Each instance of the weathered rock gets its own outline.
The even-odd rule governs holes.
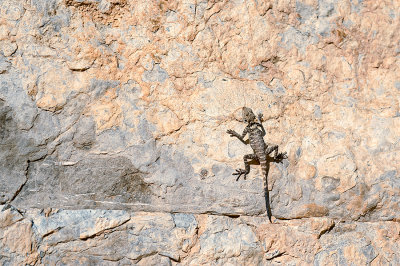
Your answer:
[[[12,64],[8,61],[7,60],[4,56],[0,56],[0,74],[2,74],[6,72],[11,65]]]
[[[23,219],[23,215],[16,210],[15,208],[10,205],[0,205],[0,206],[2,209],[0,213],[1,214],[0,219],[0,227],[3,228],[7,227]]]
[[[132,204],[147,205],[151,202],[151,189],[147,183],[143,180],[145,175],[133,167],[129,160],[123,157],[107,158],[97,157],[85,158],[80,161],[67,161],[59,162],[48,159],[41,161],[31,163],[28,174],[28,180],[21,190],[15,201],[16,206],[22,207],[26,206],[33,207],[64,207],[75,208],[78,206],[81,208],[124,208],[124,206]]]
[[[29,160],[41,149],[34,145],[32,140],[25,138],[18,128],[18,122],[16,121],[16,117],[11,107],[5,101],[0,99],[0,143],[1,147],[0,160],[0,202],[1,204],[12,201],[17,195],[27,181],[27,177],[26,175],[30,164]]]
[[[0,260],[2,264],[176,264],[373,264],[399,263],[398,226],[400,219],[400,113],[398,96],[400,88],[399,42],[400,6],[398,1],[315,1],[219,1],[53,0],[2,0],[0,6],[0,204],[12,204],[0,212]],[[266,223],[261,168],[254,163],[246,180],[234,181],[234,169],[243,167],[243,155],[252,153],[252,149],[225,133],[228,128],[242,132],[240,110],[244,105],[264,114],[265,141],[279,145],[279,150],[288,152],[288,159],[279,164],[271,163],[268,178],[274,224]]]
[[[326,263],[341,264],[360,263],[377,265],[390,262],[397,263],[400,259],[397,252],[400,228],[396,222],[364,222],[336,223],[330,218],[314,218],[286,221],[276,221],[272,224],[264,217],[242,217],[236,218],[203,214],[195,216],[191,214],[177,213],[173,214],[153,212],[152,213],[109,210],[44,210],[32,209],[21,216],[13,207],[1,208],[0,217],[16,217],[5,227],[0,227],[1,262],[6,262],[38,264],[83,263],[137,264],[144,265],[151,263],[170,265],[174,263],[186,265],[208,264],[212,262],[219,265],[226,264],[295,264]],[[13,236],[18,236],[18,241],[14,241]]]

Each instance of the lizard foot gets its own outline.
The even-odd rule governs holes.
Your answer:
[[[242,174],[245,181],[248,173],[246,170],[242,169],[236,169],[236,173],[231,174],[234,175],[238,175],[236,179],[237,182]]]
[[[288,158],[287,153],[288,152],[285,152],[277,154],[274,158],[274,160],[281,162],[283,160]]]
[[[260,123],[262,122],[263,118],[263,114],[262,113],[258,113],[258,119]]]
[[[228,131],[227,129],[227,133],[232,137],[234,137],[238,134],[233,130],[229,129]]]

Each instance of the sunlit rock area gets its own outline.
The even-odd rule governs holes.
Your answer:
[[[0,265],[400,265],[400,2],[392,0],[254,0],[212,1],[194,0],[172,1],[96,0],[0,0]],[[242,120],[241,111],[244,106],[252,108],[255,113],[262,113],[266,132],[265,142],[279,145],[279,151],[289,155],[282,162],[269,164],[268,183],[272,214],[272,223],[267,219],[261,168],[255,161],[246,180],[233,176],[235,169],[244,167],[243,155],[253,153],[252,149],[226,133],[229,128],[241,133],[246,125]]]

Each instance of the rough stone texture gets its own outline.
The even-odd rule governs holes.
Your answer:
[[[398,1],[351,0],[179,1],[87,0],[1,0],[0,5],[0,205],[0,261],[4,264],[138,264],[142,265],[201,264],[308,264],[365,265],[400,264],[399,230],[400,212],[400,5]],[[252,151],[225,133],[228,128],[241,132],[240,109],[245,105],[264,114],[267,142],[278,144],[290,156],[281,165],[271,164],[268,178],[274,224],[267,223],[260,166],[254,164],[248,179],[235,182],[232,172],[243,164],[242,156]]]
[[[78,264],[90,265],[97,264],[118,265],[122,264],[157,265],[185,264],[196,265],[212,263],[216,265],[237,264],[259,265],[272,264],[294,265],[305,264],[325,265],[329,264],[338,265],[364,264],[373,265],[392,264],[397,265],[400,261],[398,253],[400,226],[397,222],[337,222],[329,218],[312,218],[282,221],[277,220],[272,225],[266,217],[244,216],[237,218],[203,214],[196,215],[180,213],[176,214],[153,212],[132,212],[113,210],[61,210],[47,209],[40,211],[33,208],[22,215],[13,207],[1,206],[3,210],[0,214],[0,259],[1,263],[54,265],[65,264],[69,265]]]

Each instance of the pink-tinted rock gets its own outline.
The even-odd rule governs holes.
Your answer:
[[[365,265],[399,264],[400,180],[400,114],[399,99],[400,81],[399,44],[400,6],[398,1],[294,0],[240,1],[34,0],[2,0],[0,4],[0,204],[6,204],[0,211],[0,263],[5,264],[186,264],[304,264]],[[269,165],[268,186],[274,223],[270,224],[265,216],[265,201],[260,166],[254,160],[246,180],[235,181],[234,170],[243,167],[243,155],[253,153],[251,148],[226,134],[227,128],[242,133],[241,109],[244,105],[263,113],[266,143],[279,145],[279,151],[287,151],[288,159]]]

